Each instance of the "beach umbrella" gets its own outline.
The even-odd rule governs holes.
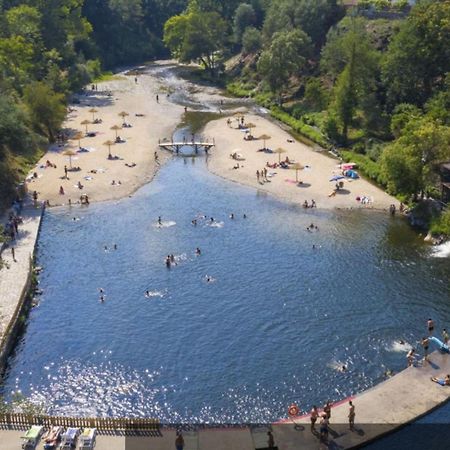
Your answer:
[[[115,142],[110,140],[108,140],[104,142],[103,145],[108,146],[108,156],[110,159],[112,155],[111,154],[110,147],[115,144]]]
[[[81,145],[80,141],[82,137],[83,139],[84,135],[81,131],[78,131],[75,135],[70,138],[73,140],[78,140],[79,149],[80,147],[81,149]]]
[[[340,175],[336,175],[332,177],[329,181],[331,182],[340,180],[345,178],[344,176]]]
[[[115,131],[116,137],[117,139],[118,135],[118,130],[122,129],[122,127],[118,125],[113,125],[110,129]]]
[[[85,125],[86,129],[86,133],[88,133],[88,124],[92,123],[88,120],[83,120],[81,123],[81,125]]]
[[[281,155],[282,153],[286,153],[287,151],[284,149],[280,147],[275,150],[274,149],[274,153],[278,153],[279,155],[279,164],[281,161]]]
[[[74,156],[78,154],[75,151],[71,150],[67,150],[63,152],[64,157],[65,156],[69,156],[69,160],[70,168],[72,168],[72,164],[71,160],[72,156]]]
[[[130,115],[128,114],[130,113],[128,113],[124,111],[123,111],[118,114],[118,115],[122,117],[122,119],[123,121],[125,117]]]
[[[251,129],[256,127],[257,126],[253,123],[246,123],[244,126],[244,127],[249,129],[249,134],[251,137],[252,132],[251,134]]]
[[[304,166],[302,164],[298,163],[295,163],[291,165],[291,169],[296,171],[296,181],[298,184],[298,171],[304,169]]]
[[[258,139],[262,139],[264,144],[263,148],[266,149],[266,141],[272,138],[271,137],[271,136],[267,134],[264,134],[260,136],[259,135]]]
[[[97,109],[93,108],[92,107],[89,111],[91,114],[92,112],[93,118],[92,120],[94,121],[95,119],[95,113],[99,112],[98,111]]]

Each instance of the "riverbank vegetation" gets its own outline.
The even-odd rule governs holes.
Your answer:
[[[203,63],[210,73],[214,69],[228,80],[228,90],[232,95],[250,97],[271,110],[272,115],[320,146],[337,150],[344,159],[357,162],[360,170],[404,202],[413,203],[425,197],[440,198],[439,164],[450,159],[450,45],[450,1],[421,0],[411,7],[407,1],[361,0],[356,6],[346,7],[346,2],[331,1],[281,0],[275,1],[249,0],[238,4],[231,18],[222,15],[229,29],[228,42],[212,35],[209,49],[216,57],[215,66]],[[190,1],[188,9],[181,15],[166,22],[164,40],[174,55],[185,61],[194,59],[183,53],[184,46],[202,51],[205,47],[183,23],[193,14],[202,14],[204,0]],[[181,24],[175,31],[171,26],[175,19]],[[209,1],[218,8],[220,2]]]
[[[0,197],[3,202],[13,195],[15,182],[20,180],[48,143],[56,140],[70,95],[108,69],[171,55],[183,62],[198,62],[205,78],[226,85],[230,94],[248,97],[269,108],[274,117],[292,127],[296,132],[323,147],[337,149],[343,158],[357,162],[361,171],[404,201],[413,202],[426,196],[439,197],[439,164],[450,158],[450,1],[419,0],[413,7],[405,0],[360,0],[356,6],[351,2],[331,0],[99,0],[94,2],[83,0],[20,1],[4,0],[0,2],[0,71]]]

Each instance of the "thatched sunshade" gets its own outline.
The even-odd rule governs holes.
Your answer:
[[[123,111],[118,114],[118,115],[122,117],[122,119],[123,121],[125,117],[130,115],[128,114],[130,113],[128,113],[124,111]]]
[[[110,147],[115,144],[115,142],[110,140],[108,140],[104,142],[103,145],[108,146],[108,156],[110,159],[112,155],[111,154]]]
[[[95,114],[96,112],[97,114],[98,110],[94,108],[92,108],[89,110],[90,114],[91,112],[93,116],[92,121],[96,120],[95,119]]]
[[[298,171],[304,169],[304,166],[302,164],[298,163],[295,163],[291,165],[291,169],[296,171],[296,181],[298,184]]]
[[[274,153],[278,153],[279,155],[279,164],[281,161],[281,155],[282,153],[286,153],[287,151],[284,149],[280,147],[275,150],[274,149]]]
[[[86,133],[88,133],[88,125],[92,123],[88,120],[83,120],[81,123],[81,125],[85,125],[86,129]]]
[[[271,136],[267,134],[264,134],[260,136],[259,135],[258,139],[263,140],[263,148],[266,149],[266,141],[272,138],[271,137]]]
[[[72,163],[71,159],[73,155],[74,156],[78,154],[74,151],[69,149],[69,150],[64,151],[63,154],[65,156],[69,156],[69,163],[71,169],[72,167]]]
[[[80,131],[79,131],[70,138],[72,140],[77,140],[79,148],[81,148],[81,140],[84,136],[84,134]]]
[[[118,125],[113,125],[110,129],[115,131],[116,139],[118,136],[118,130],[122,129],[122,127]]]

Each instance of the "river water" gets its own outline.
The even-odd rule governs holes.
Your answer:
[[[405,367],[405,352],[424,335],[427,317],[435,318],[437,329],[450,328],[450,265],[447,258],[440,258],[402,219],[369,210],[333,211],[308,210],[278,201],[253,189],[225,181],[207,172],[207,158],[177,158],[162,168],[152,183],[143,187],[131,198],[83,207],[53,208],[44,215],[36,262],[44,268],[40,277],[41,301],[30,313],[25,331],[11,360],[3,388],[6,397],[17,390],[46,406],[50,413],[72,415],[135,416],[159,417],[163,422],[265,422],[285,418],[287,405],[295,401],[304,411],[329,399],[338,400],[361,391],[384,379],[385,370],[399,371]],[[164,257],[174,253],[177,264],[167,269]],[[105,301],[100,303],[100,288],[104,289]],[[317,229],[307,231],[312,222]]]

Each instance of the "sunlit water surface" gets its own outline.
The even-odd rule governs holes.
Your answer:
[[[403,220],[372,211],[314,211],[283,203],[250,189],[225,181],[206,172],[204,159],[178,158],[162,169],[154,181],[126,200],[79,207],[51,209],[46,214],[39,243],[38,264],[44,268],[39,282],[43,292],[38,306],[31,311],[28,324],[10,364],[4,388],[7,395],[18,390],[45,404],[51,413],[81,415],[158,417],[163,421],[246,422],[272,421],[286,416],[287,405],[294,401],[305,409],[330,399],[340,399],[365,389],[382,380],[386,368],[397,371],[405,367],[405,350],[422,336],[428,316],[436,319],[438,329],[450,325],[449,285],[450,267],[447,259],[434,257],[432,252]],[[167,254],[175,254],[178,264],[168,270],[163,262]],[[105,290],[105,302],[99,302],[99,287]],[[312,223],[319,228],[311,233],[305,230]],[[337,370],[344,364],[349,368],[345,374]],[[195,256],[196,246],[202,250],[201,256]],[[164,226],[156,225],[160,215]],[[400,338],[409,344],[400,346]]]

